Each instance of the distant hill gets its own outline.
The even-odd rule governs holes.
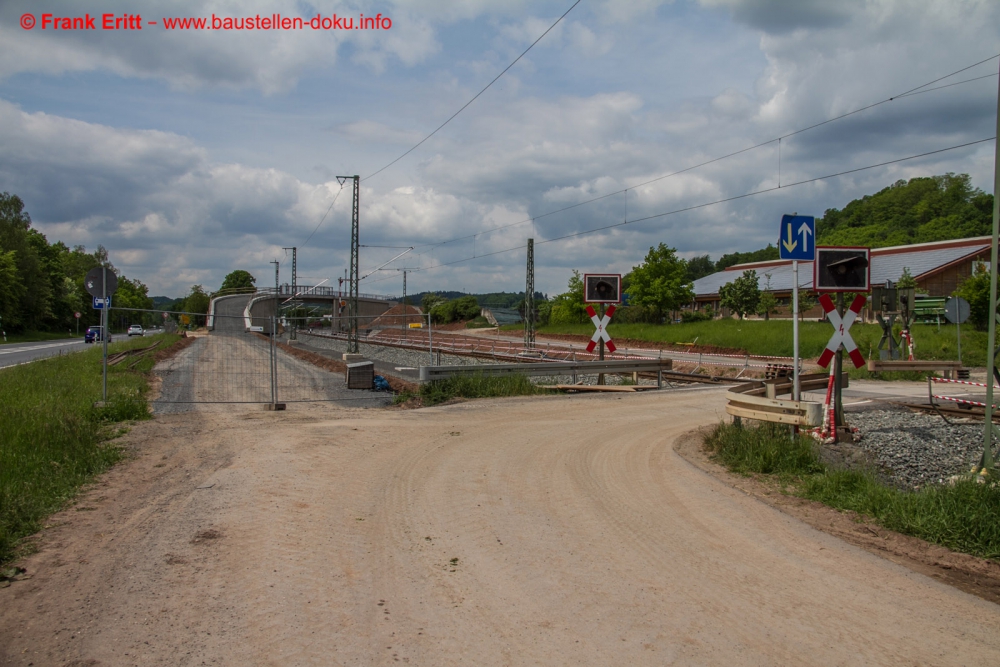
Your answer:
[[[184,300],[163,296],[153,296],[151,298],[154,308],[159,309],[164,309],[169,308],[179,301]]]
[[[503,308],[517,308],[524,299],[524,292],[511,293],[503,292],[496,293],[473,294],[480,306]],[[463,292],[451,291],[426,291],[407,295],[407,300],[414,305],[419,305],[426,294],[434,294],[449,300],[457,299],[469,295]],[[548,296],[540,292],[535,292],[535,301],[546,301]]]

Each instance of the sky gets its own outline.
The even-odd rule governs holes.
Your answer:
[[[233,269],[248,269],[261,287],[273,284],[276,259],[282,284],[291,280],[291,247],[297,247],[299,285],[335,284],[349,265],[352,188],[335,177],[360,175],[360,292],[399,296],[407,268],[407,291],[518,292],[525,288],[526,239],[535,239],[535,288],[550,295],[565,291],[572,271],[626,273],[661,241],[686,258],[752,250],[776,241],[781,214],[817,215],[907,178],[967,172],[976,187],[993,192],[1000,35],[1000,3],[989,0],[611,0],[552,1],[422,0],[335,2],[284,0],[65,1],[5,0],[0,5],[0,190],[21,196],[37,230],[68,245],[105,246],[115,267],[148,285],[150,295],[184,296],[195,283],[213,291]],[[318,19],[301,30],[169,30],[164,19],[259,17]],[[53,18],[89,17],[95,30],[56,30]],[[359,24],[361,16],[378,18],[378,29],[333,29],[333,16]],[[838,176],[819,178],[973,142],[980,143]],[[101,29],[106,14],[143,28]],[[417,148],[413,149],[509,67],[496,82]],[[515,64],[510,64],[572,7],[568,14]],[[853,111],[859,112],[794,135],[789,134]]]

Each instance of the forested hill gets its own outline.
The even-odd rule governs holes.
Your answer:
[[[825,245],[855,245],[875,248],[989,235],[992,230],[992,216],[993,196],[973,187],[967,174],[947,174],[942,176],[926,177],[901,180],[875,194],[851,201],[843,210],[828,209],[822,219],[817,219],[817,243]]]
[[[967,174],[949,174],[940,176],[922,177],[899,181],[875,194],[851,201],[841,210],[834,208],[828,209],[822,218],[817,218],[817,244],[824,245],[864,246],[874,248],[991,235],[993,196],[973,187]],[[715,263],[706,255],[688,260],[688,279],[693,280],[734,265],[775,259],[779,257],[778,247],[770,244],[765,248],[753,251],[724,254]]]

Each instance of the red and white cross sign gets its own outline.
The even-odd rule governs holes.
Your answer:
[[[818,364],[822,367],[826,368],[842,343],[856,368],[862,367],[866,362],[849,333],[850,328],[866,302],[866,297],[861,295],[856,296],[849,309],[842,318],[837,311],[832,300],[828,294],[823,294],[819,300],[830,322],[834,328],[834,333],[818,360]]]
[[[606,328],[615,310],[615,305],[610,306],[603,317],[599,317],[593,306],[588,305],[586,311],[597,329],[586,349],[588,352],[592,352],[602,338],[606,343],[608,349],[611,353],[615,352],[616,348],[606,330]]]

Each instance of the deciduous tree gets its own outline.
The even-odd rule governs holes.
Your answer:
[[[725,284],[719,289],[720,301],[722,306],[729,309],[738,315],[741,320],[749,313],[755,312],[760,300],[760,290],[758,284],[758,276],[754,270],[745,270],[742,275],[731,282]]]

